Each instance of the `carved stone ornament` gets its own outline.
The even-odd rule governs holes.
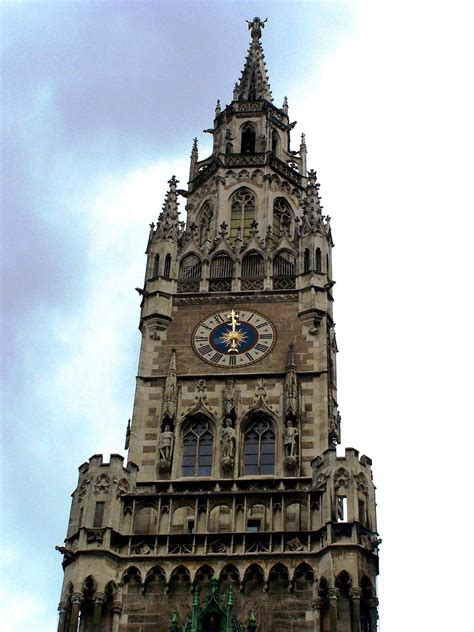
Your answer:
[[[234,466],[234,458],[230,457],[223,456],[221,459],[220,464],[221,462],[221,468],[223,472],[230,472],[233,470]]]
[[[158,468],[159,472],[164,473],[169,472],[171,469],[171,461],[170,461],[166,459],[160,459],[158,463]]]
[[[342,488],[348,488],[349,484],[349,478],[350,480],[349,472],[345,468],[341,467],[334,472],[334,486],[336,490]]]
[[[319,491],[323,491],[325,488],[330,475],[328,470],[326,470],[319,473],[316,479],[314,487],[315,487],[315,490]]]
[[[174,443],[174,434],[171,429],[171,425],[166,425],[164,429],[161,433],[159,439],[158,447],[160,462],[164,462],[171,463],[173,451]]]
[[[91,481],[91,479],[89,478],[85,478],[81,483],[78,490],[78,499],[80,503],[83,499],[87,491],[87,489]]]
[[[117,482],[116,493],[116,497],[118,498],[123,495],[129,492],[129,483],[127,479],[123,478]]]
[[[55,545],[55,550],[61,553],[64,557],[64,561],[65,561],[72,557],[72,556],[74,552],[68,547],[61,546]]]
[[[297,429],[291,420],[287,420],[285,430],[283,437],[283,441],[286,459],[295,459],[298,453],[297,446],[297,438],[299,433]]]
[[[283,462],[286,469],[286,470],[290,471],[294,471],[296,469],[297,465],[297,457],[295,456],[289,456],[285,457],[284,462]]]
[[[223,553],[227,551],[227,548],[225,544],[222,540],[218,540],[211,542],[208,546],[208,550],[209,552],[218,553]]]
[[[103,494],[108,494],[110,489],[111,483],[110,477],[104,473],[99,475],[96,479],[94,483],[94,495]]]
[[[237,414],[237,405],[240,398],[239,390],[237,390],[235,380],[230,378],[225,381],[225,387],[222,392],[222,410],[224,417],[229,417],[232,413]]]
[[[149,555],[152,551],[149,545],[144,541],[142,541],[132,546],[131,550],[132,554],[145,555]]]
[[[360,539],[360,543],[363,547],[365,549],[370,552],[374,552],[378,550],[378,548],[382,542],[382,539],[375,534],[364,534],[366,535],[361,535]]]
[[[286,549],[290,551],[300,551],[305,550],[306,547],[303,544],[299,539],[300,538],[296,537],[287,542]]]
[[[356,475],[355,475],[357,490],[366,495],[368,494],[368,482],[366,477],[364,473],[362,472],[361,472]]]
[[[130,500],[130,502],[125,502],[123,508],[123,514],[124,516],[128,515],[132,515],[133,511],[133,504]]]
[[[103,542],[104,536],[104,532],[103,528],[98,530],[90,530],[86,532],[86,540],[87,544],[97,544],[98,546],[102,544]]]

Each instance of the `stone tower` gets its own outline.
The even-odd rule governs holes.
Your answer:
[[[97,454],[80,468],[63,552],[64,577],[58,631],[63,632],[225,631],[377,632],[376,576],[378,572],[378,544],[371,460],[349,447],[341,457],[335,451],[341,435],[336,384],[336,342],[333,318],[332,238],[329,218],[322,213],[316,172],[308,169],[304,134],[296,150],[291,150],[290,137],[295,124],[291,122],[286,97],[281,108],[274,106],[260,40],[265,23],[256,17],[248,23],[251,40],[240,80],[236,83],[230,105],[215,108],[212,154],[200,161],[196,139],[192,147],[188,188],[183,190],[173,175],[157,224],[151,224],[147,248],[146,281],[141,293],[140,329],[142,336],[133,417],[127,431],[128,462],[113,454],[107,463]],[[185,199],[186,224],[179,219],[179,198]]]

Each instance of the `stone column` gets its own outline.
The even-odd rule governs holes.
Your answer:
[[[119,627],[121,615],[123,611],[123,602],[114,601],[111,606],[112,618],[112,632],[119,632]]]
[[[312,604],[314,627],[314,632],[322,632],[322,610],[324,606],[324,599],[320,597],[316,597],[312,599]]]
[[[337,602],[339,594],[339,590],[336,588],[330,588],[328,592],[329,602],[330,629],[330,632],[337,632]]]
[[[351,632],[360,632],[361,628],[360,623],[360,602],[362,594],[361,588],[357,587],[353,587],[350,589],[351,607]]]
[[[76,593],[78,592],[72,594],[71,601],[71,612],[69,628],[69,632],[77,632],[78,623],[79,619],[80,606],[82,602],[83,598],[82,593]]]
[[[105,595],[101,592],[96,592],[94,598],[94,606],[92,626],[92,632],[100,632],[101,621],[102,617],[103,606]]]
[[[58,606],[59,615],[59,619],[57,632],[66,632],[67,607],[67,602],[60,602]]]
[[[377,625],[378,613],[377,611],[379,602],[377,598],[370,598],[368,600],[369,612],[369,616],[370,632],[377,632]]]

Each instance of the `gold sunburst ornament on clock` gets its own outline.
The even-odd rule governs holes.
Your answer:
[[[197,355],[203,360],[215,366],[224,367],[237,367],[244,366],[263,359],[272,349],[276,340],[276,332],[274,326],[267,317],[257,312],[245,309],[232,308],[212,314],[198,323],[192,334],[192,346]]]

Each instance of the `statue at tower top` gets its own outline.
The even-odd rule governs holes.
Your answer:
[[[253,40],[260,39],[262,34],[262,30],[265,26],[265,24],[269,19],[262,20],[258,17],[254,17],[253,20],[247,20],[248,28],[251,32],[251,36]]]

